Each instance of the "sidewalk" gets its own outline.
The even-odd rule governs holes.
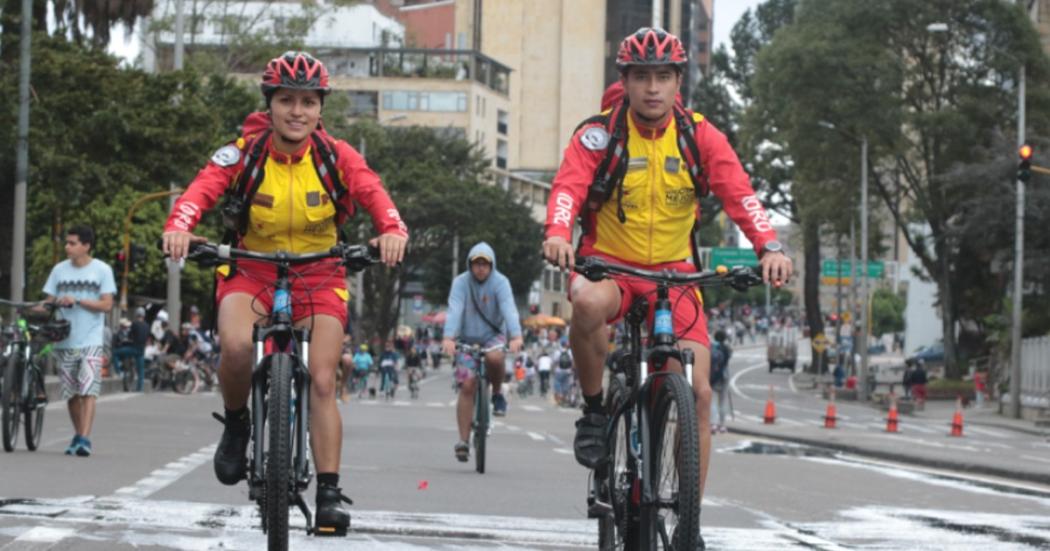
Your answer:
[[[889,433],[884,430],[887,415],[878,403],[837,402],[839,422],[837,429],[823,428],[822,413],[828,404],[813,387],[811,374],[797,374],[794,379],[800,392],[791,394],[791,403],[778,404],[777,422],[768,426],[751,411],[737,411],[737,420],[728,426],[730,432],[786,441],[880,459],[944,469],[991,475],[1005,478],[1050,484],[1050,431],[1036,427],[1034,421],[1018,420],[999,415],[997,403],[987,403],[980,409],[971,407],[963,410],[963,437],[949,437],[951,420],[956,408],[955,401],[929,401],[923,411],[900,415],[900,433]]]

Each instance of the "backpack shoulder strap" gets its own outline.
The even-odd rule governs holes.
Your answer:
[[[587,210],[592,211],[598,210],[604,202],[610,198],[614,187],[618,187],[626,171],[628,158],[627,141],[628,134],[627,123],[628,104],[626,100],[613,108],[607,117],[606,127],[609,137],[604,157],[596,170],[594,179],[589,189],[585,206]],[[622,223],[625,219],[621,208],[618,213]]]
[[[311,134],[311,139],[313,146],[313,156],[314,166],[318,176],[333,202],[338,214],[337,225],[342,225],[352,213],[347,208],[342,201],[347,193],[348,189],[340,176],[337,166],[338,159],[334,145],[325,137],[316,131]]]
[[[695,124],[703,120],[703,116],[695,113],[676,104],[674,108],[674,115],[678,132],[678,147],[688,170],[694,186],[694,190],[698,199],[705,197],[710,191],[707,181],[703,174],[700,154],[696,140],[695,131]]]

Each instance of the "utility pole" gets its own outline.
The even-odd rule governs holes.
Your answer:
[[[1022,414],[1021,402],[1022,354],[1022,328],[1024,241],[1025,184],[1019,177],[1016,181],[1017,190],[1016,195],[1014,272],[1012,304],[1011,343],[1011,373],[1009,386],[1010,400],[1010,417],[1020,419]],[[1026,69],[1023,63],[1019,69],[1018,86],[1018,148],[1025,144],[1025,123]],[[1018,2],[1024,4],[1023,0]]]
[[[870,389],[867,383],[869,353],[868,352],[869,313],[868,276],[868,140],[866,135],[862,137],[861,174],[861,257],[860,267],[862,308],[860,313],[861,329],[859,337],[861,359],[860,370],[860,394],[862,400],[867,400]]]
[[[14,200],[13,233],[10,300],[15,301],[22,301],[24,297],[25,277],[26,227],[28,157],[29,144],[28,140],[29,128],[29,91],[31,52],[32,12],[33,4],[32,0],[23,0],[21,18],[19,93],[19,108],[17,128],[16,177]]]
[[[181,323],[181,263],[169,260],[168,265],[167,292],[167,306],[170,327],[177,331]],[[184,12],[184,0],[176,0],[175,38],[174,51],[174,68],[177,72],[183,68],[183,56]],[[172,182],[169,189],[172,193],[169,203],[169,212],[174,208],[177,186]]]

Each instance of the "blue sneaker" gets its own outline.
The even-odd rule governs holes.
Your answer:
[[[77,450],[80,444],[81,438],[79,435],[75,435],[72,440],[70,444],[65,451],[65,455],[73,455]]]
[[[494,394],[492,397],[493,411],[493,415],[498,417],[502,417],[506,416],[507,408],[507,403],[505,397],[501,394]]]
[[[85,437],[81,437],[79,444],[75,452],[77,456],[82,457],[87,457],[91,455],[92,451],[91,443],[89,439]]]

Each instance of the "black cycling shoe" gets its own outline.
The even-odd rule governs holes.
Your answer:
[[[575,425],[577,429],[574,440],[574,451],[577,462],[583,466],[592,469],[597,469],[602,467],[609,461],[606,443],[608,416],[602,413],[586,413],[576,421]]]
[[[247,468],[246,450],[250,440],[251,432],[251,417],[246,407],[243,414],[235,419],[227,419],[217,413],[213,413],[214,418],[226,425],[214,455],[213,464],[217,479],[224,485],[234,485],[246,478]]]
[[[346,536],[350,522],[350,514],[341,506],[342,502],[352,505],[352,500],[342,494],[339,487],[324,484],[320,484],[317,489],[316,500],[315,531],[318,536]]]

